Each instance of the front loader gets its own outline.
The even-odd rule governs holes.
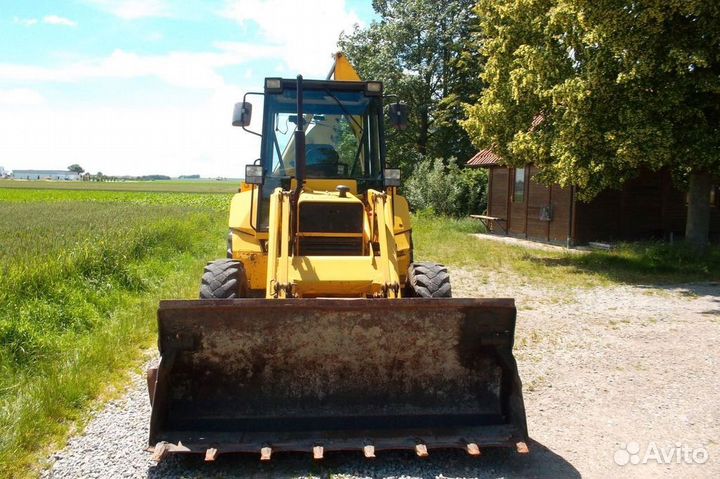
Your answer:
[[[386,168],[384,94],[380,82],[362,82],[342,54],[337,54],[334,69],[326,80],[266,78],[264,92],[261,150],[260,160],[247,166],[244,182],[231,201],[227,258],[209,263],[202,278],[200,300],[162,301],[158,310],[160,363],[147,372],[152,408],[149,444],[157,460],[169,453],[199,453],[213,461],[219,453],[250,452],[267,461],[275,451],[306,451],[319,460],[327,450],[357,450],[370,458],[383,449],[409,449],[424,457],[432,448],[461,448],[476,456],[486,446],[509,446],[526,453],[527,430],[520,382],[512,353],[516,314],[513,299],[452,299],[449,275],[445,266],[413,260],[411,219],[406,199],[398,194],[399,170]],[[245,101],[236,105],[233,125],[248,129],[253,107]],[[388,106],[390,126],[405,128],[406,107],[396,102]]]

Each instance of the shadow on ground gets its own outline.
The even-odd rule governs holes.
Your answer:
[[[568,255],[560,257],[539,257],[527,255],[526,260],[537,265],[552,268],[556,267],[569,268],[577,272],[595,275],[605,278],[613,282],[632,285],[647,285],[652,282],[653,287],[662,288],[669,285],[683,283],[697,283],[703,286],[715,286],[715,294],[717,294],[720,277],[717,272],[705,270],[711,265],[702,265],[694,269],[685,265],[681,267],[648,263],[645,258],[629,258],[594,252],[586,255]]]
[[[434,479],[438,477],[447,478],[546,478],[550,479],[581,478],[580,473],[566,460],[539,443],[530,441],[531,454],[521,455],[510,449],[500,448],[483,449],[481,457],[470,456],[459,450],[430,451],[430,457],[421,460],[411,451],[378,451],[375,460],[364,459],[360,453],[327,453],[323,461],[313,461],[310,454],[288,453],[273,455],[272,461],[260,464],[259,457],[245,454],[220,455],[215,463],[205,463],[202,456],[172,456],[159,464],[148,469],[147,475],[149,479],[165,479],[170,477],[199,478],[219,477],[226,478],[330,478],[334,477],[351,478],[403,478]]]

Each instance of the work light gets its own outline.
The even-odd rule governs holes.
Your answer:
[[[246,165],[245,172],[245,178],[244,180],[246,184],[254,184],[261,185],[263,182],[263,170],[261,165]]]
[[[265,89],[267,92],[274,93],[282,92],[282,82],[280,78],[265,78]]]
[[[384,169],[384,182],[385,186],[396,186],[394,187],[400,186],[400,169]]]
[[[366,91],[368,95],[378,95],[382,94],[383,86],[382,82],[372,81],[368,82],[367,81]]]

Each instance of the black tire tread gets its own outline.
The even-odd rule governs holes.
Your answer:
[[[427,298],[448,298],[452,297],[450,278],[447,268],[443,265],[434,263],[422,262],[424,263],[412,263],[408,269],[408,292],[413,296]]]
[[[240,261],[229,259],[222,259],[211,262],[205,267],[201,282],[200,295],[200,299],[230,299],[246,297],[247,293],[247,282],[244,267]]]

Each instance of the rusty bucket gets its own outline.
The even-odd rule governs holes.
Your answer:
[[[411,449],[424,456],[429,448],[461,447],[472,454],[484,446],[512,446],[524,453],[527,430],[520,381],[512,352],[516,313],[512,299],[304,299],[270,300],[262,299],[162,301],[158,311],[160,364],[148,373],[152,412],[149,443],[157,459],[172,452],[203,453],[211,460],[219,453],[253,452],[268,460],[272,451],[307,451],[321,457],[324,450],[359,450],[367,455],[383,449]]]

